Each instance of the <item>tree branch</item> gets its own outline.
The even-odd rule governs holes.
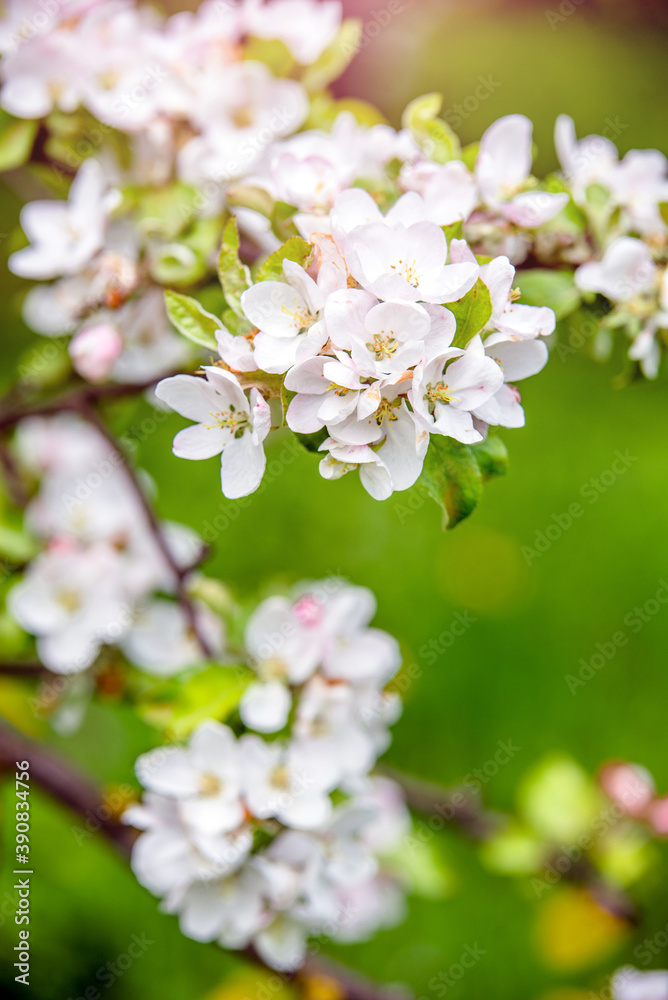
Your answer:
[[[431,816],[438,816],[457,827],[475,840],[484,840],[491,836],[499,827],[500,820],[498,816],[485,810],[478,796],[472,794],[462,787],[447,788],[411,776],[382,764],[379,770],[398,784],[403,790],[407,805],[416,812]]]
[[[155,513],[138,480],[134,469],[113,434],[108,428],[98,413],[87,401],[80,404],[77,412],[94,427],[118,457],[126,478],[144,513],[148,527],[157,545],[174,578],[177,597],[191,629],[205,657],[212,658],[214,654],[211,646],[199,627],[195,607],[187,592],[185,581],[192,569],[191,565],[184,567],[179,566],[169,546]]]
[[[68,762],[5,726],[0,726],[0,771],[13,772],[17,762],[29,761],[30,780],[53,798],[86,820],[94,818],[96,831],[103,833],[128,860],[136,837],[136,831],[110,817],[97,788]],[[396,1000],[397,994],[382,990],[370,981],[343,967],[330,961],[309,957],[302,967],[291,973],[278,973],[267,966],[252,948],[248,948],[240,954],[273,975],[281,975],[298,985],[303,985],[309,994],[313,979],[329,980],[339,1000]]]

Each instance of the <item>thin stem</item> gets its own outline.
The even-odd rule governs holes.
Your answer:
[[[31,677],[39,677],[48,675],[50,673],[46,667],[39,663],[0,662],[0,676]]]
[[[0,769],[10,774],[23,760],[29,763],[30,780],[57,801],[63,804],[90,823],[92,830],[102,833],[129,859],[137,832],[110,816],[98,789],[68,762],[37,744],[27,740],[15,731],[0,725]],[[329,979],[339,1000],[391,1000],[393,995],[347,969],[333,963],[309,957],[301,968],[292,973],[283,974],[287,980],[303,985],[309,993],[310,980]],[[251,947],[242,952],[243,957],[276,976],[276,971],[267,966]]]
[[[185,581],[193,566],[182,567],[177,562],[162,530],[156,515],[139,482],[133,467],[114,436],[95,409],[86,401],[79,405],[77,412],[94,427],[118,457],[121,468],[144,513],[148,527],[157,545],[174,578],[177,597],[186,618],[203,654],[208,658],[213,658],[214,654],[212,648],[200,628],[194,605],[187,592]]]
[[[424,815],[437,816],[457,827],[475,840],[484,840],[489,838],[499,827],[499,817],[485,810],[479,798],[461,787],[448,788],[416,778],[382,764],[380,770],[398,784],[402,789],[409,808]]]

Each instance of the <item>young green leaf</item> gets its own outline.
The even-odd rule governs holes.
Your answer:
[[[210,350],[217,351],[216,331],[223,329],[223,324],[213,315],[205,311],[198,301],[188,296],[166,289],[165,300],[168,317],[178,332],[191,341]]]
[[[250,275],[247,267],[240,262],[239,255],[239,235],[235,216],[231,217],[225,226],[221,248],[218,261],[218,274],[228,306],[240,317],[244,315],[240,305],[241,294],[250,286]]]
[[[298,236],[292,236],[266,259],[259,269],[256,275],[256,281],[275,280],[280,280],[284,279],[283,261],[287,259],[304,266],[313,251],[311,245]]]
[[[455,316],[457,324],[454,346],[465,347],[473,337],[485,327],[492,315],[492,304],[489,291],[482,280],[478,279],[475,285],[460,299],[453,303],[449,303],[447,307]]]
[[[472,449],[468,446],[446,436],[432,435],[419,482],[443,510],[443,529],[450,529],[471,514],[481,497],[483,480],[481,471]]]

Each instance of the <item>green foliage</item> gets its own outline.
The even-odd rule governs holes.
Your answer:
[[[194,343],[211,350],[217,351],[217,344],[215,336],[215,331],[223,329],[223,325],[216,317],[205,311],[196,299],[167,289],[165,293],[165,300],[168,317],[178,332]]]
[[[528,304],[538,306],[549,306],[554,310],[557,320],[562,319],[574,312],[580,304],[580,294],[575,284],[573,272],[563,270],[537,269],[519,270],[516,275],[516,283],[522,293],[522,301]]]
[[[145,722],[161,730],[177,740],[185,738],[203,721],[208,718],[226,720],[237,707],[244,692],[255,676],[245,667],[214,664],[184,680],[183,675],[159,682],[142,693],[138,699],[138,712]]]
[[[0,108],[0,171],[5,171],[17,168],[27,162],[32,150],[38,127],[38,121],[17,119],[4,110]]]
[[[507,448],[503,440],[495,434],[488,433],[487,437],[482,441],[470,446],[480,468],[484,481],[497,476],[506,475],[509,461]]]
[[[329,130],[338,115],[344,111],[351,113],[359,124],[369,127],[379,124],[387,123],[385,116],[373,105],[366,101],[350,97],[336,99],[326,93],[316,95],[312,98],[308,117],[304,127]]]
[[[312,247],[299,236],[292,236],[266,259],[257,271],[256,281],[275,280],[284,280],[283,261],[287,259],[306,267],[312,252]]]
[[[286,77],[291,74],[295,66],[295,60],[287,46],[284,42],[278,39],[269,39],[254,37],[249,37],[244,44],[244,59],[261,62],[267,66],[275,77]]]
[[[477,505],[482,495],[483,475],[472,448],[449,437],[432,434],[419,482],[443,510],[443,529],[450,529],[470,515]]]
[[[465,347],[473,337],[483,329],[490,319],[492,314],[492,304],[489,290],[479,277],[474,286],[460,299],[453,303],[449,303],[447,307],[455,316],[457,324],[454,346]]]
[[[297,210],[296,206],[291,205],[285,202],[279,200],[274,205],[270,217],[272,230],[278,239],[285,240],[298,234],[293,218]]]
[[[447,122],[437,116],[443,102],[442,94],[430,93],[417,98],[408,104],[402,117],[402,125],[410,130],[416,142],[431,160],[442,164],[452,160],[461,158],[461,146],[459,140],[453,130]]]
[[[231,217],[225,226],[222,243],[218,260],[218,274],[229,308],[239,317],[244,318],[240,303],[241,294],[250,286],[250,274],[248,268],[242,264],[239,258],[239,236],[236,218]]]

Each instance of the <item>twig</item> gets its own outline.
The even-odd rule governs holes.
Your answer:
[[[97,788],[65,760],[45,750],[43,746],[27,740],[15,731],[0,725],[0,769],[12,773],[19,762],[28,761],[31,781],[52,797],[86,819],[95,818],[95,830],[103,834],[129,859],[136,834],[133,829],[110,817]],[[381,989],[370,981],[339,965],[310,957],[301,968],[284,975],[286,979],[303,985],[310,994],[309,981],[316,979],[329,979],[339,1000],[390,1000],[397,995]],[[241,953],[246,959],[275,975],[275,971],[267,966],[251,947]]]
[[[50,673],[46,667],[39,663],[0,662],[0,676],[33,677],[45,676]]]
[[[110,817],[97,788],[81,773],[61,758],[46,751],[43,746],[27,740],[14,730],[0,726],[0,769],[13,773],[18,762],[29,761],[30,780],[38,785],[52,797],[86,819],[94,818],[96,827],[128,857],[137,833]]]
[[[183,567],[178,564],[170,548],[154,511],[139,482],[134,469],[114,436],[95,409],[87,402],[82,402],[76,411],[94,427],[118,457],[121,468],[143,511],[150,531],[164,559],[173,575],[175,583],[176,595],[188,622],[203,654],[208,658],[212,658],[214,654],[211,646],[199,627],[195,607],[187,592],[185,581],[192,569],[192,565]]]
[[[458,827],[469,836],[476,840],[484,840],[491,836],[499,827],[499,818],[492,813],[486,811],[477,796],[473,796],[463,788],[446,788],[411,776],[383,764],[379,769],[402,788],[408,806],[415,811],[427,815],[439,816],[446,821]]]

